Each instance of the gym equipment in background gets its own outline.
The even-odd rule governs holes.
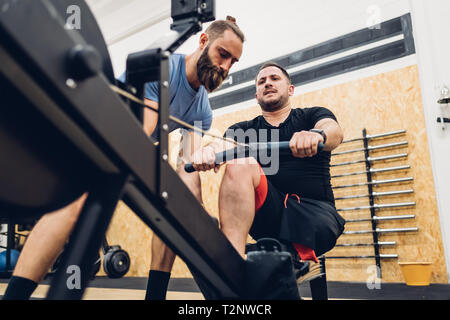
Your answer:
[[[342,214],[359,211],[370,211],[370,217],[346,218],[346,228],[336,247],[346,248],[351,251],[356,248],[373,247],[374,255],[339,255],[327,254],[326,259],[375,259],[379,277],[381,278],[381,259],[398,259],[398,254],[383,254],[379,252],[382,247],[394,247],[398,244],[394,241],[380,241],[379,238],[384,234],[393,233],[416,232],[420,229],[416,227],[392,228],[380,228],[379,224],[388,221],[415,219],[415,214],[390,215],[376,214],[376,212],[388,209],[414,209],[416,203],[413,201],[376,204],[377,199],[399,196],[412,195],[415,191],[409,187],[399,190],[380,192],[373,191],[375,186],[382,185],[403,184],[413,181],[413,177],[403,177],[391,179],[374,180],[373,176],[378,174],[395,173],[406,171],[411,168],[410,165],[388,166],[381,168],[373,168],[374,163],[389,162],[407,159],[409,153],[401,152],[375,157],[371,156],[371,152],[393,150],[409,145],[407,141],[370,145],[371,141],[394,138],[406,134],[406,130],[400,130],[372,135],[368,135],[365,128],[361,137],[344,141],[342,145],[361,142],[364,146],[348,150],[338,151],[332,153],[333,160],[342,155],[349,155],[363,153],[365,158],[346,161],[333,161],[331,168],[335,170],[341,167],[351,166],[365,163],[365,170],[352,171],[331,175],[333,191],[357,187],[367,187],[367,192],[359,194],[336,196],[337,206],[337,211]],[[348,240],[350,235],[372,234],[373,242],[363,243],[341,243]],[[359,183],[342,184],[341,178],[353,177],[359,175],[365,175],[367,180]],[[356,199],[368,199],[369,205],[343,206],[344,202]],[[371,222],[371,230],[353,230],[351,226],[361,222]]]
[[[130,258],[127,252],[118,245],[114,245],[110,246],[107,241],[105,236],[102,246],[103,254],[103,268],[105,272],[109,278],[120,278],[124,276],[129,270],[130,266]]]
[[[437,119],[437,123],[441,123],[441,129],[444,130],[446,129],[446,124],[450,122],[450,118],[448,118],[449,113],[450,95],[450,91],[448,87],[444,86],[441,90],[441,95],[437,103],[439,104],[440,111],[440,115]]]
[[[131,262],[129,255],[126,251],[122,249],[120,245],[109,245],[105,236],[102,243],[103,261],[103,268],[105,272],[109,278],[120,278],[126,275],[129,270]],[[95,278],[100,269],[102,264],[102,259],[99,252],[97,252],[90,275],[90,280],[96,279]],[[67,244],[62,253],[55,262],[53,266],[50,274],[55,274],[60,266],[67,247]]]
[[[1,252],[0,253],[0,272],[5,272],[12,271],[14,268],[17,262],[20,253],[18,250],[12,249],[7,249]],[[6,256],[10,255],[9,256],[9,257]]]
[[[0,246],[1,249],[5,249],[0,254],[0,278],[10,278],[12,274],[20,254],[21,248],[21,243],[26,236],[20,233],[20,226],[9,219],[1,219],[5,224],[6,228],[1,232],[1,235],[6,237],[6,246]],[[18,227],[16,231],[16,226]]]

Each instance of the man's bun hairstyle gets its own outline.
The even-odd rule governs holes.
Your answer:
[[[229,21],[237,25],[236,20],[237,19],[231,16],[227,16],[226,19],[226,21]]]
[[[243,32],[241,31],[236,22],[236,18],[227,15],[226,20],[217,20],[212,23],[206,30],[205,32],[209,37],[210,42],[212,42],[218,38],[222,36],[225,31],[226,30],[230,30],[243,42],[245,41],[245,37]]]

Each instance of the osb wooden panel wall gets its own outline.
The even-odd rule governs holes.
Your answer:
[[[406,165],[411,165],[411,169],[375,174],[372,179],[379,180],[414,177],[412,182],[376,186],[373,191],[378,192],[413,189],[415,193],[402,196],[392,196],[376,199],[376,204],[385,204],[407,202],[416,202],[413,208],[376,210],[376,215],[383,216],[414,214],[416,219],[378,222],[378,228],[384,229],[418,227],[418,232],[381,234],[378,241],[396,241],[396,246],[381,247],[381,254],[398,254],[398,259],[381,260],[382,281],[403,283],[404,279],[397,262],[432,261],[432,282],[446,282],[446,272],[437,206],[424,119],[417,66],[411,66],[403,69],[348,83],[299,96],[294,99],[295,105],[302,106],[320,105],[330,108],[336,115],[345,133],[346,139],[362,137],[362,131],[365,127],[370,135],[405,129],[407,134],[369,141],[372,146],[396,142],[407,141],[409,145],[370,153],[371,157],[404,153],[408,153],[407,158],[373,163],[373,169]],[[328,259],[327,266],[328,280],[355,281],[367,281],[371,272],[367,268],[374,265],[374,259]],[[373,247],[337,247],[327,254],[333,256],[373,255]],[[372,234],[362,235],[343,235],[337,243],[373,243]],[[365,175],[359,175],[332,179],[332,186],[351,184],[366,181]],[[332,167],[331,175],[361,171],[365,171],[365,164],[340,167]],[[336,201],[337,208],[369,206],[368,199]],[[336,197],[368,193],[367,187],[334,190]],[[332,163],[344,162],[363,158],[363,152],[332,157]],[[346,219],[356,219],[370,217],[370,210],[341,212]],[[347,223],[346,231],[357,230],[371,230],[371,222]],[[362,143],[355,142],[341,145],[335,152],[363,147]]]
[[[409,153],[406,158],[372,163],[374,168],[390,167],[410,164],[410,169],[374,175],[372,179],[379,180],[392,179],[403,177],[414,177],[412,182],[384,185],[373,188],[377,192],[414,189],[414,193],[400,196],[390,196],[376,199],[376,204],[404,202],[416,202],[415,206],[410,208],[377,210],[376,215],[381,216],[415,214],[415,219],[378,222],[378,228],[396,228],[419,227],[419,232],[383,234],[379,237],[379,241],[395,241],[397,245],[380,248],[383,254],[398,253],[399,259],[381,260],[382,280],[388,282],[403,282],[404,280],[397,262],[424,261],[432,262],[432,283],[446,283],[446,273],[437,208],[421,99],[418,72],[416,65],[406,68],[293,97],[292,102],[293,107],[325,106],[334,112],[345,133],[345,139],[360,137],[365,127],[370,135],[404,129],[406,134],[371,141],[370,146],[402,141],[408,141],[408,146],[371,152],[372,157],[402,153]],[[151,231],[122,203],[120,202],[107,235],[110,244],[119,244],[130,253],[132,263],[130,271],[126,276],[147,276],[150,260]],[[327,280],[336,281],[366,281],[372,274],[368,274],[368,267],[374,266],[374,259],[327,259]],[[205,208],[214,215],[218,216],[218,193],[223,173],[223,168],[216,174],[210,172],[201,174]],[[260,108],[257,106],[215,118],[211,129],[221,134],[235,122],[251,119],[260,114]],[[329,256],[373,255],[373,247],[337,247],[328,253]],[[372,234],[342,235],[337,243],[373,243]],[[356,207],[369,205],[368,198],[345,200],[335,202],[338,208]],[[348,177],[331,179],[333,186],[356,183],[365,181],[365,175],[357,175]],[[358,164],[350,166],[333,167],[331,173],[334,175],[365,170],[365,164]],[[190,272],[182,261],[177,258],[172,275],[174,277],[191,277]],[[335,197],[367,193],[367,187],[335,189]],[[332,163],[363,159],[362,152],[332,157]],[[369,210],[342,212],[345,219],[356,219],[370,217]],[[370,222],[347,223],[346,231],[371,229]],[[175,158],[178,136],[176,132],[171,135],[171,160]],[[363,147],[361,141],[342,145],[336,152]],[[210,139],[205,138],[205,144]]]

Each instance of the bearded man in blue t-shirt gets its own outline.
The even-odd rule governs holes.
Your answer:
[[[198,48],[190,55],[173,54],[170,59],[170,114],[193,125],[205,130],[210,128],[212,121],[212,113],[207,94],[218,88],[227,76],[232,65],[239,60],[242,52],[244,36],[233,18],[227,16],[227,20],[218,20],[212,23],[200,37]],[[3,299],[25,300],[29,298],[37,286],[43,279],[61,252],[77,220],[88,194],[84,194],[75,202],[60,210],[44,215],[34,227],[28,238],[19,258]],[[154,234],[152,244],[152,258],[146,295],[146,299],[165,299],[171,270],[175,259],[175,254]],[[189,162],[192,154],[201,144],[201,135],[192,131],[184,131],[182,141],[182,161],[177,161],[177,172],[197,199],[202,203],[200,178],[198,173],[188,174],[183,170],[183,162]],[[157,139],[158,114],[152,110],[144,109],[143,126],[145,132]],[[144,88],[145,103],[151,107],[158,109],[159,96],[157,83],[147,83]],[[172,122],[169,127],[171,131],[177,129],[177,124]],[[118,80],[124,80],[124,74]]]

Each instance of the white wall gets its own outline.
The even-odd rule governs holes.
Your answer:
[[[103,36],[104,36],[108,45],[116,43],[135,33],[142,31],[159,22],[170,17],[171,2],[167,0],[128,0],[124,1],[112,0],[85,0],[96,16],[101,28]]]
[[[447,265],[448,278],[450,279],[450,124],[445,125],[446,129],[442,130],[441,125],[437,123],[436,118],[440,115],[438,101],[441,87],[446,84],[450,89],[450,33],[450,2],[446,0],[435,0],[431,1],[417,0],[411,0],[412,19],[418,59],[425,118],[431,156],[433,172],[440,218],[440,222]],[[450,117],[450,111],[448,106],[447,111]]]
[[[247,40],[244,46],[244,51],[240,61],[233,67],[232,71],[236,71],[331,39],[369,26],[374,23],[391,19],[409,12],[409,0],[318,0],[314,1],[306,0],[276,0],[275,5],[273,0],[216,0],[216,19],[224,19],[228,14],[236,17],[238,24],[246,35]],[[141,50],[147,47],[169,30],[171,19],[168,18],[126,39],[109,46],[116,75],[120,74],[125,68],[125,63],[128,53]],[[183,44],[177,52],[189,53],[195,50],[199,37],[199,33]],[[110,26],[110,19],[102,18],[101,13],[97,16],[100,25]],[[136,15],[141,19],[142,13]],[[203,30],[209,25],[205,24]]]

